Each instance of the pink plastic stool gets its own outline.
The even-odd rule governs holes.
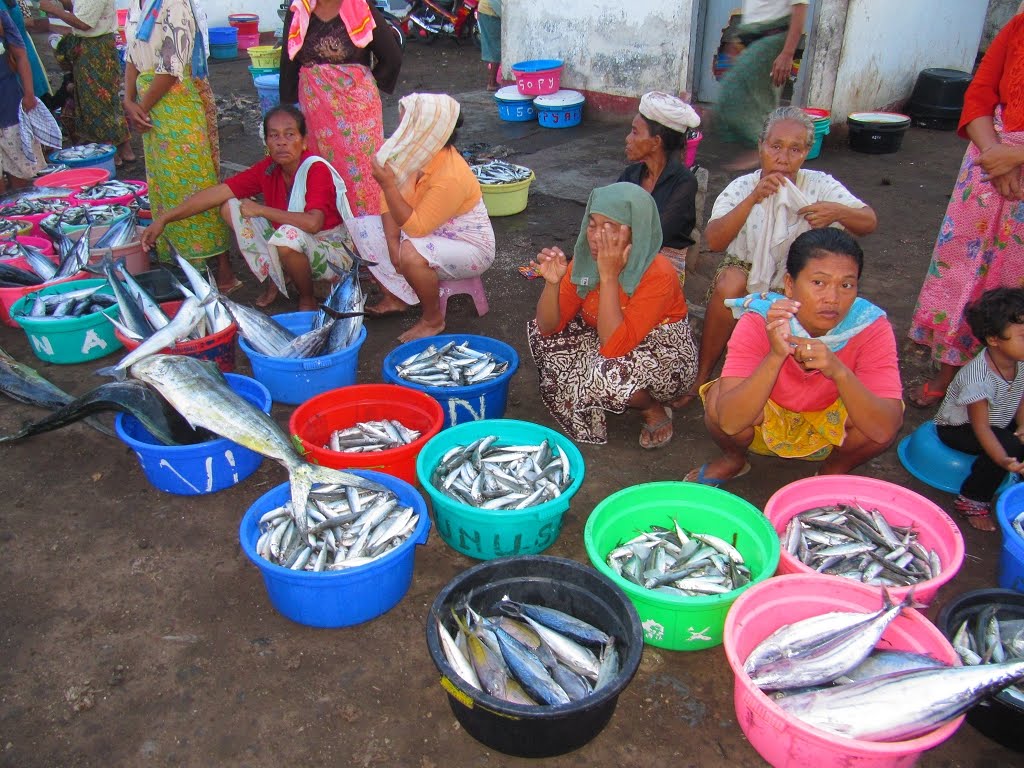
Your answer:
[[[470,295],[473,299],[478,316],[483,316],[488,312],[489,308],[481,277],[454,280],[442,280],[439,284],[440,309],[442,317],[446,316],[446,306],[449,297],[460,294]]]

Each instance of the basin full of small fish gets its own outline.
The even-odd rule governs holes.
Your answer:
[[[1020,537],[1024,538],[1024,512],[1022,512],[1011,521],[1011,525],[1013,529]]]
[[[36,178],[70,169],[68,165],[61,163],[47,163],[40,171],[35,174]]]
[[[129,181],[109,180],[86,188],[75,195],[76,199],[80,201],[84,200],[95,201],[117,198],[121,198],[138,194],[144,187],[143,183]]]
[[[821,573],[844,577],[870,584],[903,587],[938,577],[942,571],[942,564],[936,552],[919,544],[917,530],[912,526],[894,526],[889,524],[883,514],[876,509],[866,510],[857,503],[816,507],[799,513],[790,520],[782,537],[783,547],[803,564]]]
[[[6,205],[0,210],[0,215],[9,216],[25,216],[54,213],[64,210],[70,206],[66,198],[37,198],[17,202]]]
[[[910,594],[902,603],[893,604],[883,587],[884,605],[876,612],[837,611],[809,617],[781,627],[762,640],[748,655],[743,668],[754,684],[766,692],[775,691],[776,704],[792,716],[811,726],[840,736],[871,741],[898,741],[919,737],[952,720],[989,695],[1024,678],[1024,660],[980,667],[953,667],[930,657],[902,652],[881,654],[879,644],[887,628],[913,600]]]
[[[498,613],[482,616],[467,603],[462,614],[452,608],[454,636],[439,616],[437,623],[440,645],[448,664],[467,685],[509,703],[531,706],[558,706],[585,699],[614,680],[619,673],[620,663],[615,638],[600,629],[569,614],[541,605],[513,601],[507,596],[497,603]]]
[[[490,162],[471,166],[472,171],[481,185],[497,185],[510,184],[529,180],[533,175],[532,170],[528,168],[501,160],[494,160]]]
[[[13,317],[28,317],[34,320],[40,320],[45,318],[64,319],[81,317],[110,308],[117,302],[110,294],[98,292],[103,285],[54,294],[28,294],[21,312]]]
[[[1007,605],[990,604],[974,612],[960,623],[951,641],[964,666],[973,666],[1024,661],[1024,608]],[[1024,710],[1024,685],[1014,685],[1003,690],[1001,697],[1013,700],[1018,709]]]
[[[263,514],[258,523],[260,534],[255,547],[258,554],[272,563],[297,571],[327,572],[344,570],[373,562],[402,544],[416,528],[419,517],[411,507],[402,506],[393,492],[368,490],[338,484],[313,489],[309,494],[305,510],[296,515],[290,501]]]
[[[350,427],[333,431],[323,448],[339,452],[357,453],[378,452],[395,448],[412,443],[421,436],[421,432],[408,428],[399,421],[392,418],[372,421],[359,422]]]
[[[606,557],[607,564],[622,578],[650,590],[685,597],[727,594],[751,582],[751,573],[742,556],[733,543],[713,535],[685,530],[673,519],[673,529],[655,526],[612,550]]]
[[[129,209],[122,205],[78,205],[68,207],[59,212],[51,214],[42,220],[41,225],[53,228],[68,226],[83,226],[89,224],[97,226],[108,226],[114,223],[117,219],[122,218],[130,213]]]
[[[559,497],[572,483],[568,456],[559,444],[552,446],[546,439],[535,445],[511,445],[498,443],[499,436],[489,435],[478,439],[467,445],[454,445],[443,456],[431,475],[431,483],[439,492],[458,502],[482,509],[495,510],[519,510],[545,503]]]
[[[0,238],[12,238],[19,234],[25,227],[25,223],[22,221],[13,220],[4,218],[0,218]]]
[[[112,145],[99,143],[88,143],[59,150],[50,156],[50,161],[56,163],[80,162],[80,161],[93,159],[112,153],[115,149]]]
[[[404,380],[420,385],[432,387],[453,387],[475,385],[497,378],[508,369],[509,363],[490,353],[472,349],[467,341],[460,344],[450,341],[439,348],[433,344],[401,361],[396,367],[397,376]]]

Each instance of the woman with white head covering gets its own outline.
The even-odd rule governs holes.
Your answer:
[[[491,266],[495,256],[494,233],[483,200],[479,182],[454,145],[456,131],[461,122],[459,102],[449,96],[440,94],[410,94],[400,100],[400,123],[394,135],[385,142],[372,162],[373,175],[380,185],[384,200],[381,218],[389,259],[378,258],[371,271],[385,293],[380,302],[365,308],[366,313],[375,316],[402,313],[418,302],[422,306],[422,318],[398,339],[403,342],[441,333],[445,326],[439,303],[439,281],[475,278]],[[358,232],[352,234],[359,244]]]
[[[697,192],[697,179],[678,159],[687,132],[700,124],[700,118],[689,104],[678,98],[662,92],[650,92],[641,97],[638,114],[633,119],[630,132],[626,138],[626,158],[632,162],[619,177],[618,181],[637,184],[651,194],[659,212],[664,242],[662,251],[676,267],[681,283],[684,277],[686,249],[695,242],[690,237],[696,221],[695,201]]]

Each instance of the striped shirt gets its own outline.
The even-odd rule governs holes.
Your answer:
[[[1024,362],[1017,361],[1014,380],[1007,382],[988,362],[986,351],[982,350],[976,357],[960,369],[950,386],[934,419],[936,424],[942,426],[958,426],[970,422],[966,406],[987,399],[989,407],[989,424],[993,427],[1005,428],[1012,422],[1024,395]]]

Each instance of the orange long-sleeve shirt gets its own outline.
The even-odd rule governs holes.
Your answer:
[[[423,237],[433,232],[450,219],[468,212],[481,200],[482,192],[478,181],[467,163],[454,147],[446,147],[436,154],[432,160],[421,170],[420,175],[413,185],[407,185],[402,191],[414,211],[409,219],[400,227],[409,237]],[[388,211],[387,201],[382,199],[382,211]]]
[[[977,117],[993,116],[997,105],[1002,105],[1004,129],[1009,132],[1024,131],[1024,14],[1018,14],[1005,25],[992,42],[966,91],[958,131],[960,137],[967,138],[966,126]]]
[[[628,295],[618,286],[623,322],[600,349],[601,354],[608,358],[623,356],[631,351],[658,325],[678,322],[686,318],[687,306],[675,268],[665,256],[659,253],[645,272],[632,296]],[[562,279],[559,289],[559,324],[552,334],[562,331],[578,313],[586,324],[596,329],[600,290],[596,289],[589,292],[585,299],[579,296],[576,285],[571,283],[571,268]]]

